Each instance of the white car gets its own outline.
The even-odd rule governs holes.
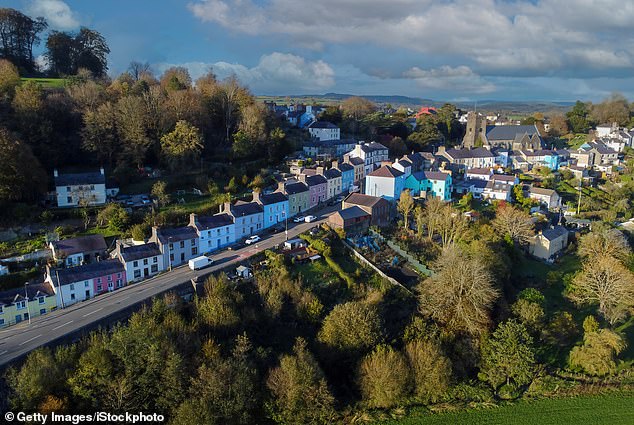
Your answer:
[[[314,221],[317,220],[317,217],[313,215],[310,215],[305,217],[305,222],[309,223]]]
[[[253,235],[246,239],[245,243],[248,245],[255,243],[260,241],[262,239],[257,235]]]
[[[293,219],[293,222],[298,223],[304,222],[305,220],[305,216],[298,216]]]

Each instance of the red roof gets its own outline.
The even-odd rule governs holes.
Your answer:
[[[420,118],[423,115],[436,115],[437,113],[437,109],[434,107],[428,107],[424,106],[420,108],[420,110],[415,114],[416,118]]]

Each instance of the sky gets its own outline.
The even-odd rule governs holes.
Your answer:
[[[51,30],[75,31],[84,25],[103,34],[110,45],[109,73],[114,77],[124,71],[132,60],[150,63],[155,73],[159,74],[171,66],[186,66],[194,79],[211,70],[221,79],[234,74],[257,95],[321,94],[330,92],[364,95],[403,95],[445,101],[466,101],[486,99],[517,101],[573,101],[577,99],[599,101],[617,91],[634,101],[634,1],[628,0],[289,0],[0,0],[0,6],[16,8],[33,17],[44,16]]]

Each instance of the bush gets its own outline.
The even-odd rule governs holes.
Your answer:
[[[408,394],[410,386],[410,370],[406,361],[402,354],[388,346],[379,346],[370,354],[364,358],[360,366],[359,375],[359,385],[364,400],[370,407],[387,408],[392,407],[403,401],[403,398]]]

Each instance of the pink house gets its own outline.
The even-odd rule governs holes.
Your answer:
[[[127,282],[125,270],[122,263],[116,259],[111,259],[97,262],[75,267],[60,269],[53,269],[47,266],[47,272],[46,281],[50,283],[56,295],[64,305],[69,305],[92,298],[100,294],[107,292],[111,292],[126,286]]]
[[[318,175],[307,176],[301,175],[299,180],[303,180],[309,188],[309,208],[315,207],[321,202],[326,201],[327,197],[327,179],[322,175],[316,174]]]

